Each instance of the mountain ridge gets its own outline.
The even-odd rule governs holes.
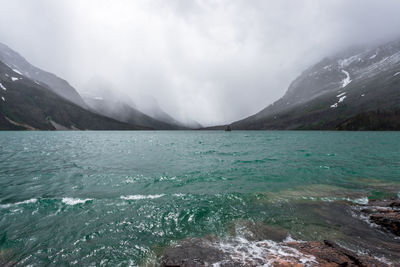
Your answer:
[[[351,53],[347,51],[330,57],[326,57],[304,71],[292,81],[284,95],[279,99],[256,114],[230,124],[233,129],[320,129],[328,130],[343,129],[340,125],[346,120],[356,117],[361,114],[369,114],[374,111],[383,111],[387,114],[393,114],[393,124],[398,125],[396,117],[400,108],[400,39],[372,48],[361,48]],[[360,129],[369,129],[368,125],[360,126]],[[400,129],[396,125],[395,129]]]
[[[84,108],[87,108],[87,106],[77,91],[65,80],[52,73],[43,70],[39,68],[34,66],[30,63],[22,56],[17,52],[12,49],[8,46],[0,42],[0,60],[18,74],[23,75],[26,77],[38,82],[45,86],[50,90],[76,104]]]
[[[0,61],[0,129],[3,130],[148,130],[149,128],[127,124],[116,120],[93,113],[60,96],[38,82],[17,73],[8,66]]]

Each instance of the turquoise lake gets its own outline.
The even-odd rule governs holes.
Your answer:
[[[280,227],[289,233],[292,238],[300,240],[334,240],[352,249],[372,252],[381,257],[396,260],[397,254],[384,246],[368,247],[373,242],[385,244],[394,238],[388,233],[380,232],[352,214],[351,203],[364,203],[373,198],[399,197],[400,191],[400,132],[335,132],[309,131],[177,131],[89,132],[0,132],[0,264],[10,264],[38,266],[82,265],[87,266],[156,266],[162,249],[184,238],[212,235],[221,238],[238,234],[232,230],[232,226],[246,222]],[[343,201],[351,204],[341,206]],[[359,221],[358,228],[352,226]]]

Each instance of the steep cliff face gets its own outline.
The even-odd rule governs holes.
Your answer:
[[[274,103],[258,113],[245,119],[232,124],[233,128],[240,129],[333,129],[340,128],[341,123],[360,114],[376,111],[384,111],[392,117],[396,117],[400,108],[400,39],[374,48],[356,49],[350,52],[346,51],[340,54],[323,60],[306,70],[292,82],[284,96]]]

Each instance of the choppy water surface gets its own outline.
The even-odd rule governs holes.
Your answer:
[[[217,236],[221,238],[242,235],[246,225],[264,225],[277,226],[289,232],[292,238],[304,240],[334,240],[351,249],[368,252],[368,244],[382,242],[372,251],[379,257],[396,260],[397,255],[390,242],[399,242],[390,234],[375,228],[354,215],[350,205],[343,205],[343,201],[364,203],[368,198],[384,198],[396,196],[400,191],[400,132],[236,132],[190,131],[166,132],[0,132],[0,263],[16,263],[20,265],[49,266],[74,264],[87,265],[134,265],[155,264],[163,248],[187,237]]]

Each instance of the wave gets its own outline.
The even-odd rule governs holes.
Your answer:
[[[176,248],[180,248],[176,251],[172,250],[164,254],[164,258],[177,263],[181,261],[180,255],[185,255],[189,252],[198,256],[200,261],[208,262],[207,266],[219,267],[224,266],[297,266],[313,266],[318,265],[315,256],[303,253],[291,246],[291,242],[302,243],[302,241],[296,241],[289,237],[285,240],[281,242],[277,242],[270,240],[254,241],[256,240],[249,240],[243,237],[237,236],[238,237],[218,238],[215,239],[210,237],[202,238],[187,239],[180,242]],[[194,246],[197,248],[196,253],[186,249]]]
[[[119,198],[126,200],[136,200],[149,199],[153,199],[160,198],[166,195],[164,194],[159,194],[155,195],[134,195],[122,196]]]
[[[13,203],[4,204],[0,204],[0,208],[7,208],[20,205],[25,204],[36,203],[37,201],[36,197],[31,199],[19,202]]]
[[[74,205],[86,203],[87,201],[91,201],[94,199],[86,198],[88,199],[84,199],[74,198],[65,197],[61,199],[64,204],[70,205]]]
[[[318,264],[314,256],[304,254],[294,248],[288,246],[284,243],[278,243],[271,240],[255,241],[250,241],[241,237],[236,237],[235,239],[225,242],[218,243],[213,245],[224,252],[229,258],[228,262],[233,262],[240,265],[261,266],[259,265],[268,266],[273,266],[285,261],[288,263],[299,263],[306,265]],[[214,266],[219,266],[223,265],[225,260],[214,264]]]
[[[302,197],[303,199],[317,201],[317,200],[325,202],[345,201],[351,202],[357,204],[365,205],[369,203],[368,197],[364,197],[353,199],[352,199],[348,197],[340,197],[342,198],[334,197],[319,197],[321,198],[313,197]]]

